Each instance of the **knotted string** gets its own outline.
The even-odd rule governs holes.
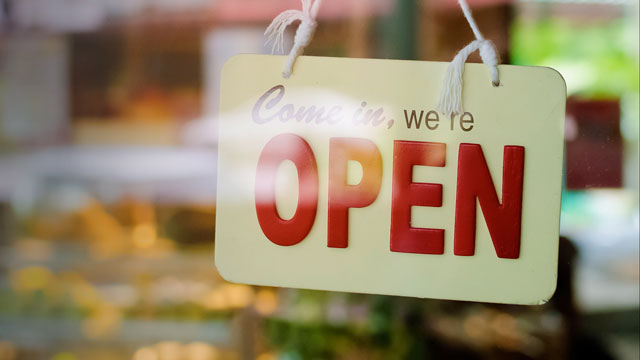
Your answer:
[[[476,38],[476,39],[459,51],[449,65],[445,74],[444,80],[437,109],[442,113],[449,116],[463,113],[462,95],[464,66],[467,59],[470,54],[478,50],[484,64],[488,66],[490,71],[492,84],[497,87],[500,83],[498,69],[498,59],[497,52],[494,45],[491,41],[484,38],[477,26],[466,1],[467,0],[458,0],[460,6]]]
[[[272,52],[279,51],[284,51],[284,33],[287,27],[296,21],[301,21],[294,38],[294,43],[289,53],[282,76],[287,78],[291,75],[293,66],[298,56],[302,54],[305,48],[310,42],[317,25],[316,18],[322,0],[301,0],[302,4],[302,10],[287,10],[282,12],[274,19],[265,32],[267,39],[267,43],[273,42]]]

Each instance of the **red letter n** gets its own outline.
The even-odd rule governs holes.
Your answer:
[[[514,259],[519,257],[520,247],[524,160],[524,146],[504,146],[503,162],[502,204],[499,200],[481,146],[477,144],[470,144],[462,143],[459,148],[456,203],[454,243],[454,255],[469,256],[474,255],[475,249],[476,219],[476,197],[479,202],[498,258]]]
[[[444,250],[444,229],[431,229],[411,227],[411,206],[417,206],[442,207],[442,184],[437,184],[412,182],[413,165],[444,167],[446,158],[446,144],[440,143],[405,141],[394,141],[391,222],[391,229],[390,250],[396,252],[431,254],[442,254]]]
[[[380,153],[376,145],[369,140],[356,138],[331,138],[329,154],[329,182],[328,205],[328,246],[336,248],[346,248],[348,244],[348,218],[349,208],[360,208],[368,206],[375,201],[380,189],[382,178],[382,161]],[[349,159],[359,162],[362,167],[362,178],[358,185],[347,185],[347,169]]]

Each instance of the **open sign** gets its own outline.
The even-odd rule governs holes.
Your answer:
[[[255,187],[256,215],[263,233],[273,243],[284,246],[296,245],[307,237],[316,219],[319,187],[317,166],[313,150],[303,138],[294,134],[287,133],[275,136],[266,144],[258,160]],[[520,146],[505,146],[504,159],[502,202],[498,198],[480,144],[459,144],[454,235],[454,255],[470,256],[475,253],[476,201],[480,204],[498,257],[515,259],[519,257],[521,225],[522,195],[524,163],[524,148]],[[393,160],[390,242],[390,251],[429,254],[444,254],[444,230],[411,227],[411,206],[442,207],[443,184],[421,183],[411,181],[413,166],[445,167],[446,144],[441,143],[394,140]],[[330,138],[329,151],[327,247],[348,248],[349,209],[369,206],[375,201],[379,193],[382,180],[382,158],[376,145],[369,140],[360,138]],[[299,183],[297,208],[293,217],[285,220],[279,215],[276,204],[275,183],[279,165],[287,159],[296,165]],[[356,186],[347,183],[347,161],[357,161],[363,168],[361,180]]]
[[[481,66],[468,65],[465,74],[465,113],[448,117],[433,110],[440,84],[418,79],[441,79],[447,64],[441,63],[301,57],[293,78],[282,80],[278,71],[283,59],[276,56],[245,55],[233,58],[223,69],[220,123],[216,241],[216,264],[221,274],[230,281],[266,285],[424,297],[527,304],[544,303],[553,293],[556,282],[565,84],[555,71],[544,68],[500,67],[503,88],[492,88]]]

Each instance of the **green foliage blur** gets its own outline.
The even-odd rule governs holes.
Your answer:
[[[512,30],[512,63],[520,65],[552,66],[564,76],[567,84],[568,95],[574,95],[586,98],[597,99],[619,98],[639,91],[638,33],[637,28],[626,19],[603,22],[586,22],[582,24],[564,19],[549,18],[536,21],[521,19],[514,22]]]

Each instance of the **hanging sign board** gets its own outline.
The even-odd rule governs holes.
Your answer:
[[[443,77],[448,63],[366,59],[299,57],[292,77],[282,78],[284,56],[242,55],[231,58],[222,71],[219,129],[219,151],[215,261],[221,275],[231,282],[312,289],[517,304],[541,304],[551,297],[556,287],[564,120],[566,91],[564,81],[555,70],[537,67],[499,66],[501,86],[493,87],[482,64],[466,64],[464,76],[464,113],[450,117],[435,110]]]

